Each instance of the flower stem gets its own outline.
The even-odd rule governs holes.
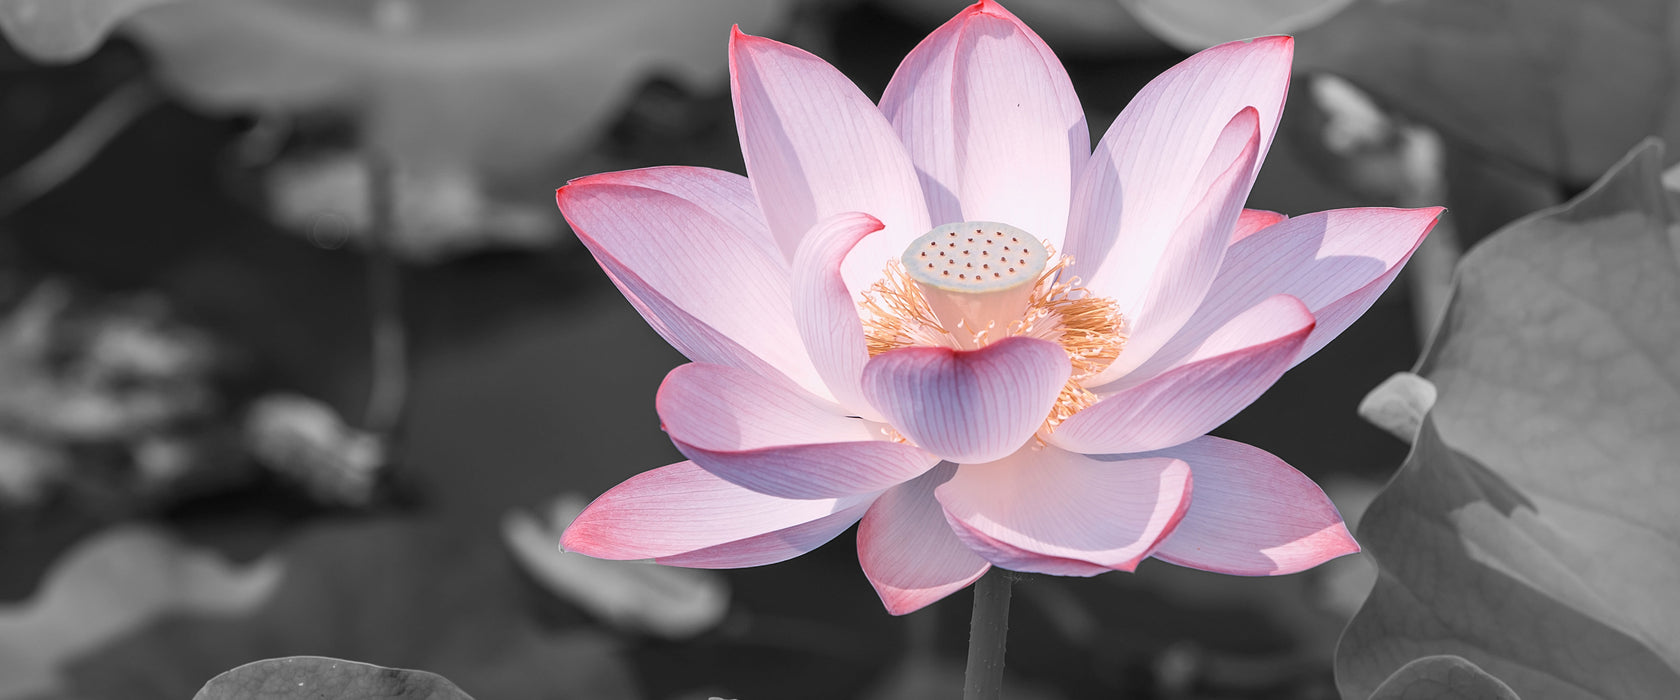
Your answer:
[[[133,80],[115,89],[94,106],[55,142],[16,170],[0,178],[0,217],[8,216],[67,181],[89,163],[120,134],[162,102],[162,96],[152,84],[144,80]]]
[[[392,239],[396,235],[395,196],[395,165],[387,154],[373,152],[368,154],[371,220],[366,253],[371,323],[371,384],[363,421],[363,428],[387,440],[401,427],[406,401],[408,376],[407,335],[402,306],[401,271],[394,256]]]
[[[1010,573],[994,567],[977,582],[974,589],[974,603],[971,620],[970,640],[965,679],[964,700],[995,700],[1000,697],[1006,647],[1011,589],[1013,581]]]

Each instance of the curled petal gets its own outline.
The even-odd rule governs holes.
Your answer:
[[[679,449],[696,464],[731,483],[771,496],[802,499],[823,499],[877,492],[915,477],[939,462],[938,458],[914,446],[887,440],[880,426],[841,414],[792,385],[762,380],[742,370],[715,365],[691,364],[673,369],[659,390],[657,405],[664,426]]]
[[[557,192],[558,205],[577,234],[619,288],[658,333],[690,359],[763,372],[767,366],[825,397],[828,392],[799,344],[788,289],[788,268],[771,247],[769,235],[760,223],[744,177],[698,168],[654,168],[597,175],[574,180]]]
[[[935,221],[997,221],[1019,226],[1058,248],[1066,227],[1073,177],[1082,170],[1091,148],[1083,111],[1062,64],[1036,34],[995,2],[983,2],[970,6],[924,40],[904,59],[882,97],[881,108],[910,151]]]
[[[1355,321],[1392,281],[1438,219],[1441,208],[1408,209],[1364,208],[1318,212],[1275,222],[1233,242],[1217,277],[1200,307],[1178,332],[1143,364],[1105,389],[1129,386],[1179,365],[1230,320],[1271,295],[1286,294],[1299,298],[1315,316],[1316,326],[1292,361],[1297,363],[1312,355]]]
[[[1092,279],[1089,287],[1099,295],[1111,296],[1128,319],[1131,330],[1125,352],[1091,382],[1099,385],[1124,375],[1154,354],[1194,314],[1214,280],[1240,215],[1256,170],[1260,137],[1258,112],[1250,106],[1237,113],[1220,134],[1213,151],[1200,172],[1194,191],[1203,193],[1200,202],[1180,221],[1146,271],[1133,270],[1150,276],[1138,279],[1145,284],[1132,284],[1132,280]],[[1128,256],[1153,254],[1154,250],[1127,250]]]
[[[1289,37],[1266,37],[1244,42],[1233,42],[1199,52],[1154,79],[1137,94],[1105,134],[1077,182],[1065,251],[1075,258],[1075,273],[1121,304],[1122,311],[1133,311],[1153,278],[1155,261],[1207,190],[1195,187],[1206,180],[1203,166],[1227,138],[1228,120],[1246,108],[1254,108],[1259,132],[1255,163],[1262,162],[1273,138],[1287,91],[1294,42]],[[1245,173],[1237,190],[1246,193],[1255,173]]]
[[[1314,326],[1313,316],[1299,300],[1282,294],[1260,303],[1224,326],[1180,366],[1137,384],[1107,395],[1062,423],[1049,438],[1052,443],[1076,452],[1111,454],[1143,452],[1177,445],[1207,433],[1235,415],[1269,388],[1289,367]]]
[[[844,213],[822,219],[801,241],[793,259],[793,307],[800,336],[816,370],[840,405],[869,420],[882,420],[861,396],[861,376],[868,354],[856,303],[845,283],[841,270],[843,259],[867,236],[883,229],[880,221],[866,214]]]
[[[681,462],[644,473],[623,482],[593,501],[563,533],[561,548],[604,559],[651,559],[664,564],[702,568],[737,568],[775,563],[803,554],[832,539],[861,518],[876,493],[830,499],[788,499],[769,496],[729,482],[690,462]]]
[[[965,545],[954,534],[933,494],[936,487],[951,478],[957,466],[947,463],[911,481],[886,491],[872,505],[859,524],[858,541],[860,565],[890,613],[900,615],[915,611],[973,583],[990,568],[989,564]]]
[[[1151,455],[1187,461],[1196,479],[1195,500],[1179,525],[1151,555],[1174,564],[1221,573],[1253,576],[1287,574],[1313,567],[1331,559],[1360,551],[1333,504],[1312,480],[1271,454],[1252,446],[1208,436]]]
[[[1232,244],[1223,267],[1199,310],[1161,354],[1160,362],[1170,362],[1230,318],[1257,301],[1276,294],[1289,294],[1300,298],[1317,318],[1317,325],[1295,358],[1296,363],[1309,357],[1351,325],[1389,285],[1438,220],[1441,207],[1414,209],[1365,208],[1336,210],[1308,214],[1269,226]]]
[[[1032,338],[1011,337],[974,351],[959,351],[941,347],[908,347],[886,352],[871,359],[864,369],[862,380],[865,397],[904,436],[945,460],[961,463],[977,463],[1000,459],[1023,445],[1043,422],[1072,371],[1066,352],[1057,344]]]
[[[902,143],[875,105],[838,71],[812,54],[772,40],[743,34],[737,28],[730,40],[730,74],[738,130],[748,173],[768,226],[786,258],[792,259],[803,236],[824,217],[857,210],[875,216],[884,226],[884,231],[855,250],[842,269],[851,290],[858,294],[877,278],[886,262],[897,257],[907,243],[931,228],[916,174]]]
[[[1027,448],[993,464],[963,465],[952,479],[936,488],[935,494],[959,538],[993,564],[1014,570],[1069,575],[1092,575],[1109,569],[1132,571],[1179,522],[1190,502],[1192,476],[1189,466],[1179,459],[1160,457],[1106,461],[1052,447]]]

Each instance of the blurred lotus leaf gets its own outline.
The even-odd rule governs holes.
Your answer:
[[[217,381],[228,360],[228,351],[204,332],[181,322],[161,299],[141,296],[115,296],[75,293],[67,285],[48,280],[29,291],[0,320],[0,503],[29,505],[44,501],[57,485],[76,479],[100,485],[95,491],[135,502],[222,483],[236,477],[238,470],[217,465],[211,455],[221,449],[219,427],[212,418],[222,400]]]
[[[105,531],[78,544],[55,563],[35,597],[18,605],[0,605],[0,699],[27,698],[63,689],[65,663],[167,614],[191,613],[218,616],[244,614],[258,607],[274,593],[282,578],[282,565],[271,558],[241,568],[229,564],[215,554],[187,546],[164,532],[143,526],[127,525]]]
[[[473,700],[470,696],[441,676],[423,671],[386,668],[369,664],[322,657],[297,656],[256,661],[227,671],[213,678],[194,696],[194,700],[278,700],[311,695],[338,700]]]
[[[431,262],[481,247],[530,248],[554,243],[561,232],[546,198],[534,200],[545,206],[499,200],[488,195],[475,171],[454,163],[436,163],[424,168],[400,168],[394,175],[394,221],[397,234],[389,243],[397,254],[412,261]],[[370,169],[367,159],[349,151],[332,154],[284,159],[266,170],[265,182],[272,219],[290,230],[302,234],[319,247],[334,249],[348,242],[364,243],[373,221],[370,203]]]
[[[1518,700],[1518,696],[1505,684],[1463,658],[1450,655],[1439,655],[1420,658],[1405,665],[1388,678],[1371,696],[1369,700]]]
[[[1501,680],[1524,699],[1573,698],[1624,699],[1670,697],[1680,683],[1680,486],[1680,392],[1680,258],[1676,258],[1676,203],[1661,185],[1662,147],[1648,141],[1578,199],[1512,224],[1471,251],[1460,264],[1452,301],[1418,370],[1439,392],[1404,467],[1363,517],[1359,538],[1381,568],[1378,584],[1341,639],[1336,674],[1344,699],[1366,700],[1392,673],[1421,656],[1457,655]]]
[[[72,465],[69,457],[55,446],[29,436],[0,430],[0,506],[23,505],[42,502],[53,487],[67,477]]]
[[[1351,0],[1119,0],[1143,25],[1156,35],[1179,49],[1192,52],[1225,42],[1267,35],[1294,33],[1323,21],[1348,5]]]
[[[1360,404],[1357,410],[1361,417],[1401,440],[1409,443],[1415,438],[1429,409],[1433,406],[1438,394],[1437,388],[1426,379],[1410,372],[1398,372],[1370,392]]]
[[[1356,0],[1347,9],[1297,36],[1296,70],[1325,71],[1345,76],[1384,101],[1436,126],[1448,137],[1480,153],[1488,153],[1577,187],[1592,181],[1646,135],[1656,135],[1673,142],[1680,134],[1680,95],[1670,77],[1680,66],[1680,22],[1674,21],[1676,7],[1667,0],[1607,0],[1595,3],[1570,0]]]
[[[0,32],[21,54],[38,61],[52,63],[72,62],[83,58],[92,53],[118,24],[132,14],[150,6],[166,3],[175,0],[0,0]]]
[[[219,359],[217,346],[203,333],[181,324],[159,300],[144,298],[81,299],[63,285],[50,282],[33,289],[0,324],[0,415],[9,426],[20,426],[42,436],[69,441],[126,440],[203,413],[214,406],[209,376]]]
[[[70,694],[80,700],[176,700],[193,696],[212,676],[253,661],[299,655],[353,658],[394,668],[421,668],[440,674],[476,697],[504,700],[625,700],[639,696],[614,638],[587,628],[548,629],[532,611],[529,589],[503,551],[486,540],[483,530],[437,520],[365,520],[317,524],[282,545],[274,555],[286,565],[286,577],[261,607],[235,619],[187,615],[165,618],[81,656],[66,672]]]
[[[1675,165],[1664,171],[1661,178],[1664,187],[1672,192],[1680,192],[1680,165]]]
[[[563,530],[587,505],[581,497],[569,494],[553,502],[545,522],[523,511],[512,511],[502,521],[503,539],[525,570],[549,590],[619,628],[675,640],[694,637],[718,626],[729,609],[729,588],[722,575],[712,571],[661,566],[649,562],[604,560],[558,550]]]
[[[1292,126],[1305,137],[1292,142],[1303,156],[1330,181],[1372,204],[1413,207],[1439,204],[1446,195],[1444,144],[1434,130],[1387,111],[1359,88],[1334,75],[1312,75],[1302,81],[1304,95],[1294,103]]]
[[[209,111],[344,112],[357,117],[364,142],[404,163],[463,163],[496,168],[527,166],[551,157],[594,132],[646,76],[656,70],[693,84],[721,81],[727,65],[722,45],[732,22],[760,32],[777,25],[789,0],[478,0],[181,0],[134,15],[127,26],[155,58],[161,80],[189,101]]]
[[[271,394],[255,400],[246,412],[245,439],[250,452],[262,465],[299,484],[318,500],[335,505],[366,506],[373,500],[381,471],[387,464],[387,446],[379,437],[346,424],[332,407],[315,399],[293,394]]]

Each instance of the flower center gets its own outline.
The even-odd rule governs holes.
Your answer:
[[[1047,250],[1039,240],[1017,227],[988,222],[961,222],[938,227],[915,240],[902,255],[900,263],[940,323],[953,331],[952,338],[959,349],[971,350],[984,346],[997,329],[1023,317],[1034,285],[1048,262]]]
[[[1114,362],[1126,343],[1125,322],[1111,300],[1088,294],[1077,278],[1061,279],[1071,261],[1022,229],[994,222],[957,222],[936,228],[913,241],[899,260],[889,262],[880,280],[870,288],[860,306],[870,356],[907,346],[940,346],[963,350],[978,349],[1005,337],[1026,336],[1057,343],[1068,352],[1073,372],[1044,425],[1046,432],[1097,399],[1081,383]]]

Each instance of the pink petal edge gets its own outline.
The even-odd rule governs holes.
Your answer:
[[[788,268],[768,246],[768,233],[751,225],[757,208],[747,197],[746,181],[738,176],[697,168],[656,168],[603,174],[577,179],[557,191],[556,202],[579,238],[625,294],[660,334],[691,359],[760,370],[765,363],[822,396],[828,392],[799,345],[788,290]]]
[[[561,549],[604,559],[628,560],[649,559],[674,565],[707,568],[736,568],[774,563],[807,552],[838,535],[859,519],[877,494],[865,494],[834,499],[787,499],[770,496],[732,484],[687,461],[642,473],[614,487],[592,502],[562,534]]]
[[[1104,135],[1076,184],[1065,252],[1074,257],[1074,274],[1090,283],[1111,288],[1103,293],[1114,296],[1130,311],[1153,274],[1155,260],[1184,216],[1204,194],[1193,187],[1231,117],[1249,106],[1257,111],[1260,139],[1256,149],[1256,163],[1262,162],[1274,135],[1286,96],[1294,43],[1289,37],[1265,37],[1248,41],[1232,42],[1201,51],[1156,77],[1135,96]]]
[[[1286,220],[1288,216],[1267,210],[1249,209],[1244,208],[1231,235],[1233,244],[1263,229]]]
[[[957,466],[947,463],[911,481],[888,490],[877,499],[859,523],[858,544],[860,565],[890,614],[903,615],[924,607],[970,585],[989,569],[990,565],[965,545],[954,534],[933,494],[934,489],[954,474]]]
[[[1334,506],[1315,482],[1272,454],[1248,445],[1209,436],[1152,454],[1187,461],[1196,479],[1196,496],[1182,522],[1157,548],[1151,556],[1178,565],[1231,575],[1260,576],[1295,573],[1361,550]]]
[[[837,70],[809,52],[765,38],[745,34],[735,28],[729,46],[731,86],[740,141],[749,178],[768,225],[786,258],[794,256],[801,239],[821,218],[845,212],[864,211],[884,224],[884,231],[857,248],[842,266],[851,293],[859,294],[878,278],[886,262],[897,257],[907,243],[931,228],[917,175],[904,146],[877,107]]]
[[[1066,226],[1073,180],[1089,157],[1090,143],[1083,110],[1062,63],[1032,30],[995,2],[974,3],[924,39],[901,63],[882,97],[881,110],[893,125],[915,163],[935,223],[962,221],[999,221],[1018,226],[1059,248]]]

